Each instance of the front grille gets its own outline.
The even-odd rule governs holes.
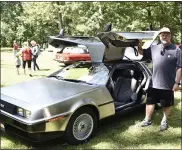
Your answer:
[[[14,105],[9,103],[2,100],[0,100],[0,110],[2,110],[11,114],[14,114],[16,110],[16,106],[14,106]]]

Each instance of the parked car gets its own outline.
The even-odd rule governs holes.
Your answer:
[[[61,42],[61,39],[68,40],[72,40],[82,42],[86,42],[90,41],[91,42],[95,41],[100,42],[100,40],[99,39],[95,37],[80,36],[64,37],[66,36],[59,37],[55,36],[51,36],[49,45],[50,44],[53,50],[54,56],[54,60],[60,63],[63,63],[67,65],[69,64],[73,64],[74,62],[81,61],[91,61],[91,60],[87,47],[86,47],[83,45],[79,45],[71,44],[73,45],[68,45],[64,42]]]
[[[109,32],[106,32],[98,34],[100,41],[90,41],[90,40],[83,42],[83,40],[60,39],[58,40],[66,45],[83,45],[87,47],[91,58],[91,62],[85,61],[81,61],[65,67],[46,77],[16,84],[1,88],[1,97],[0,104],[1,116],[0,120],[1,124],[1,129],[5,129],[23,137],[36,141],[48,140],[63,135],[69,144],[79,144],[87,140],[92,136],[96,129],[100,120],[110,116],[115,115],[120,112],[144,105],[146,101],[146,93],[152,73],[148,63],[144,61],[123,60],[126,48],[132,47],[135,54],[138,55],[138,52],[135,47],[138,43],[138,39],[153,39],[153,35],[146,33],[138,33],[138,35],[128,33],[128,34]]]
[[[54,60],[58,62],[63,63],[66,65],[74,63],[78,61],[90,61],[91,59],[87,48],[83,45],[72,46],[68,45],[61,45],[64,43],[59,42],[59,38],[61,38],[79,41],[79,42],[92,41],[98,41],[100,40],[96,37],[88,36],[64,36],[64,29],[61,29],[61,30],[58,36],[50,37],[50,45],[48,51],[52,51],[54,54]],[[104,28],[104,32],[108,32],[111,31],[112,25],[111,23],[107,23]]]

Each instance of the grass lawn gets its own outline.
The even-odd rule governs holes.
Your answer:
[[[162,110],[156,110],[153,115],[153,125],[149,127],[143,128],[139,127],[140,123],[144,116],[144,110],[133,112],[135,113],[125,116],[116,116],[105,119],[100,123],[100,127],[95,136],[91,140],[86,143],[77,146],[73,146],[65,144],[61,144],[61,139],[52,140],[41,144],[38,148],[59,149],[181,149],[181,118],[181,93],[176,91],[175,96],[175,105],[173,108],[168,121],[169,125],[170,126],[168,130],[162,133],[158,133],[159,129],[160,121],[162,117]],[[1,51],[1,87],[32,79],[44,77],[52,73],[62,67],[58,63],[53,60],[53,54],[50,52],[42,52],[38,59],[38,63],[41,70],[36,72],[32,72],[33,77],[23,75],[23,71],[24,70],[20,69],[20,75],[16,75],[13,56],[11,51],[7,52]],[[31,149],[35,147],[31,144],[23,141],[19,139],[15,138],[15,136],[9,135],[3,133],[1,136],[1,149]]]

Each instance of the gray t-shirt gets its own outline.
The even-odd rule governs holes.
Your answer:
[[[152,61],[153,68],[152,69],[153,71],[152,78],[150,86],[156,89],[163,89],[170,90],[172,89],[175,82],[176,74],[177,69],[182,67],[182,50],[174,45],[175,44],[170,44],[170,45],[164,48],[165,47],[161,44],[157,45],[153,45],[147,49],[143,50],[143,57],[146,59],[151,59]],[[163,50],[163,52],[160,51]]]

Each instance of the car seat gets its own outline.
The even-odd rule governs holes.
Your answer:
[[[132,98],[131,97],[134,92],[135,94],[138,85],[137,83],[137,79],[135,77],[135,72],[132,70],[123,70],[123,72],[122,72],[120,77],[117,80],[114,87],[113,96],[115,101],[115,105],[122,105],[132,102]]]

